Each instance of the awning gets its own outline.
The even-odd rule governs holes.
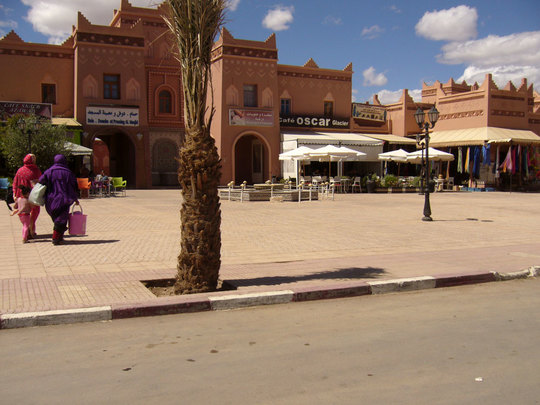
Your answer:
[[[416,140],[414,139],[396,135],[390,134],[364,134],[367,136],[375,139],[384,141],[390,144],[403,145],[414,145],[416,144]]]
[[[282,143],[287,145],[290,150],[302,146],[311,146],[315,148],[327,145],[344,146],[365,153],[367,157],[362,161],[377,161],[378,154],[382,152],[383,141],[372,138],[362,134],[345,132],[328,132],[306,131],[300,132],[282,132],[281,137]]]
[[[65,145],[66,149],[74,156],[88,156],[92,155],[93,151],[92,149],[85,147],[81,145],[75,144],[71,142],[66,142]]]
[[[53,117],[51,120],[52,125],[64,125],[68,127],[82,127],[82,124],[81,124],[73,118]]]
[[[481,127],[479,128],[470,128],[457,130],[439,131],[435,131],[430,134],[430,145],[436,147],[468,146],[473,145],[482,145],[486,142],[493,143],[507,143],[511,142],[515,144],[540,144],[540,136],[529,130],[522,130],[492,127]]]
[[[358,133],[326,132],[307,131],[305,132],[282,132],[282,141],[296,140],[305,145],[311,144],[312,145],[326,145],[330,144],[337,145],[341,142],[343,144],[361,146],[375,146],[382,145],[381,141]]]

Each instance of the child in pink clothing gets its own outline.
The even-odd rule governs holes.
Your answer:
[[[32,210],[33,206],[28,200],[30,192],[30,188],[29,188],[20,184],[19,188],[21,191],[22,196],[18,197],[14,205],[14,210],[10,215],[12,216],[18,214],[21,222],[23,226],[22,233],[23,243],[27,243],[29,238],[31,238],[31,223],[30,214]]]

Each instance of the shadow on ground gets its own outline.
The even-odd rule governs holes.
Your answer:
[[[304,275],[292,276],[269,276],[253,278],[239,279],[225,280],[225,282],[238,288],[240,287],[257,286],[268,286],[292,283],[305,281],[324,280],[337,280],[342,279],[346,280],[357,279],[372,279],[377,278],[386,273],[384,269],[371,267],[360,268],[356,267],[352,267],[329,271],[313,273]]]

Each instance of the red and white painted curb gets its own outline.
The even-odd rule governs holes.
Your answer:
[[[298,287],[291,289],[268,292],[260,292],[240,294],[231,294],[220,296],[203,296],[191,295],[157,298],[151,301],[136,303],[116,304],[98,307],[9,314],[0,314],[0,329],[5,329],[84,322],[105,321],[127,318],[219,310],[226,310],[265,305],[282,304],[286,303],[390,293],[466,285],[540,276],[540,266],[534,266],[515,273],[480,272],[461,274],[450,274],[365,282],[355,281],[329,286],[320,286]]]

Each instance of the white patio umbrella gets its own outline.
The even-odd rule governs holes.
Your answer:
[[[307,155],[311,158],[316,158],[320,161],[329,161],[329,177],[331,177],[331,162],[334,161],[341,162],[345,160],[359,160],[367,155],[366,154],[343,146],[328,145],[314,150]]]
[[[395,150],[383,153],[378,154],[378,159],[384,161],[391,161],[400,162],[402,163],[407,161],[408,152],[402,149],[397,149],[399,150]]]
[[[284,152],[279,155],[279,159],[284,161],[289,160],[295,161],[297,176],[297,180],[298,178],[297,184],[300,184],[300,165],[297,163],[303,161],[310,160],[309,153],[314,151],[310,148],[305,146],[301,146],[297,148],[286,152]]]
[[[408,152],[402,149],[397,149],[399,150],[395,150],[383,153],[378,154],[378,159],[385,162],[387,166],[389,161],[393,161],[398,163],[398,175],[399,177],[400,168],[400,164],[406,162],[407,162],[407,160]]]
[[[429,147],[429,161],[454,161],[454,155],[450,153],[445,152]],[[406,159],[407,163],[420,164],[422,161],[422,156],[425,160],[425,151],[421,150],[416,151],[408,154]]]

